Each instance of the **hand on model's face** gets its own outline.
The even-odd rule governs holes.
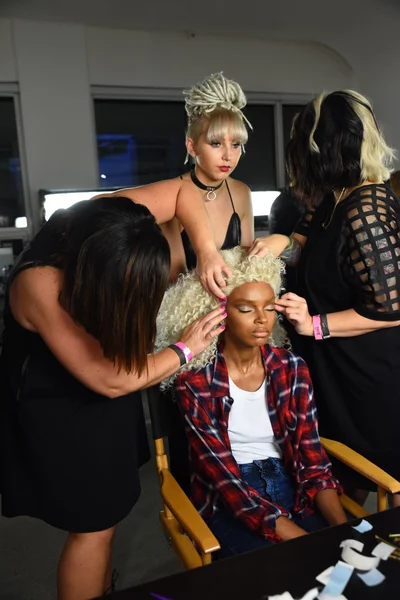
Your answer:
[[[233,138],[229,130],[226,134],[219,139],[215,139],[210,141],[207,138],[207,129],[200,136],[196,142],[190,139],[187,140],[187,147],[190,154],[195,157],[197,169],[197,175],[205,184],[209,183],[222,181],[232,174],[238,163],[242,152],[242,146],[240,141]]]
[[[300,334],[300,335],[313,336],[314,331],[312,318],[309,313],[307,303],[305,299],[296,295],[296,294],[290,292],[285,294],[280,298],[276,300],[275,307],[278,312],[282,313],[295,328],[296,332]]]
[[[262,282],[250,282],[242,285],[234,289],[228,297],[227,302],[227,307],[226,330],[225,335],[227,339],[236,345],[243,347],[258,347],[266,344],[275,322],[275,310],[274,306],[275,298],[274,292],[269,284]]]

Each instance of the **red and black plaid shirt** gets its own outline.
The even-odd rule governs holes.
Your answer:
[[[192,469],[191,496],[193,503],[204,518],[208,518],[221,506],[227,507],[250,528],[261,532],[267,539],[276,540],[275,528],[276,518],[289,515],[286,510],[261,496],[257,491],[243,481],[240,470],[232,454],[228,432],[228,419],[233,400],[229,395],[229,381],[228,372],[220,344],[215,362],[196,372],[185,372],[177,378],[175,391],[177,401],[183,416],[190,447],[190,457]],[[330,462],[320,442],[312,386],[307,366],[300,357],[282,348],[272,348],[267,345],[261,348],[266,374],[266,392],[270,418],[276,441],[281,449],[286,471],[292,474],[296,487],[294,512],[305,514],[311,513],[315,494],[323,489],[334,489],[340,493],[341,489],[337,481],[332,476]]]

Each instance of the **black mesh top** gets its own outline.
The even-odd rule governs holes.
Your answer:
[[[379,320],[400,320],[400,202],[387,184],[362,186],[356,190],[344,201],[335,207],[333,197],[327,198],[317,210],[308,209],[296,228],[297,233],[308,236],[311,220],[320,217],[322,227],[328,233],[328,229],[335,229],[335,214],[342,219],[340,235],[341,241],[340,263],[345,281],[357,292],[357,301],[354,307],[363,316]]]
[[[308,210],[296,228],[297,232],[307,237],[297,270],[297,294],[307,299],[310,315],[336,313],[353,309],[361,316],[377,321],[400,321],[400,202],[387,184],[374,184],[360,187],[335,206],[334,196],[327,197],[315,210]],[[396,478],[400,478],[400,451],[398,427],[400,420],[400,326],[385,326],[377,330],[372,322],[371,331],[357,336],[338,337],[317,341],[312,337],[301,336],[293,341],[293,346],[307,362],[314,385],[321,435],[341,441],[367,457]]]

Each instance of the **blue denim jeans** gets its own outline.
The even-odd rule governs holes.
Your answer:
[[[291,477],[285,470],[283,460],[276,458],[270,458],[262,460],[256,460],[249,464],[239,465],[243,481],[255,489],[262,496],[291,512],[293,508],[295,491]],[[208,519],[207,523],[221,545],[218,557],[222,558],[268,546],[274,543],[267,540],[259,533],[250,529],[239,519],[233,516],[231,512],[222,507]],[[293,515],[294,522],[308,532],[314,531],[329,526],[320,513],[315,513],[302,519],[298,515]]]

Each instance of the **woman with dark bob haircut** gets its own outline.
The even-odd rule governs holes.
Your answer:
[[[367,457],[396,478],[400,480],[400,453],[399,434],[400,412],[400,314],[400,203],[388,183],[393,152],[387,145],[377,124],[370,102],[355,91],[340,91],[321,95],[304,107],[294,120],[290,141],[287,148],[287,164],[292,186],[306,203],[308,209],[291,236],[273,235],[254,244],[251,253],[263,254],[268,246],[275,255],[298,265],[298,281],[297,294],[289,293],[277,301],[276,307],[294,326],[299,336],[299,351],[308,364],[314,385],[322,435],[340,440]],[[366,483],[352,476],[347,485],[359,490],[356,496],[365,498]],[[388,498],[395,505],[400,505],[400,496]],[[346,473],[339,477],[346,484]]]
[[[112,543],[115,525],[127,515],[140,495],[139,466],[148,459],[140,397],[133,392],[156,384],[207,347],[211,340],[223,330],[220,324],[225,307],[214,310],[185,329],[178,344],[154,353],[156,318],[169,279],[170,257],[169,246],[154,218],[147,208],[126,198],[99,197],[56,212],[38,233],[17,261],[9,280],[4,314],[5,328],[0,367],[2,390],[0,406],[0,441],[2,512],[7,517],[26,515],[38,518],[69,533],[58,567],[58,600],[84,600],[102,595],[109,586]]]

